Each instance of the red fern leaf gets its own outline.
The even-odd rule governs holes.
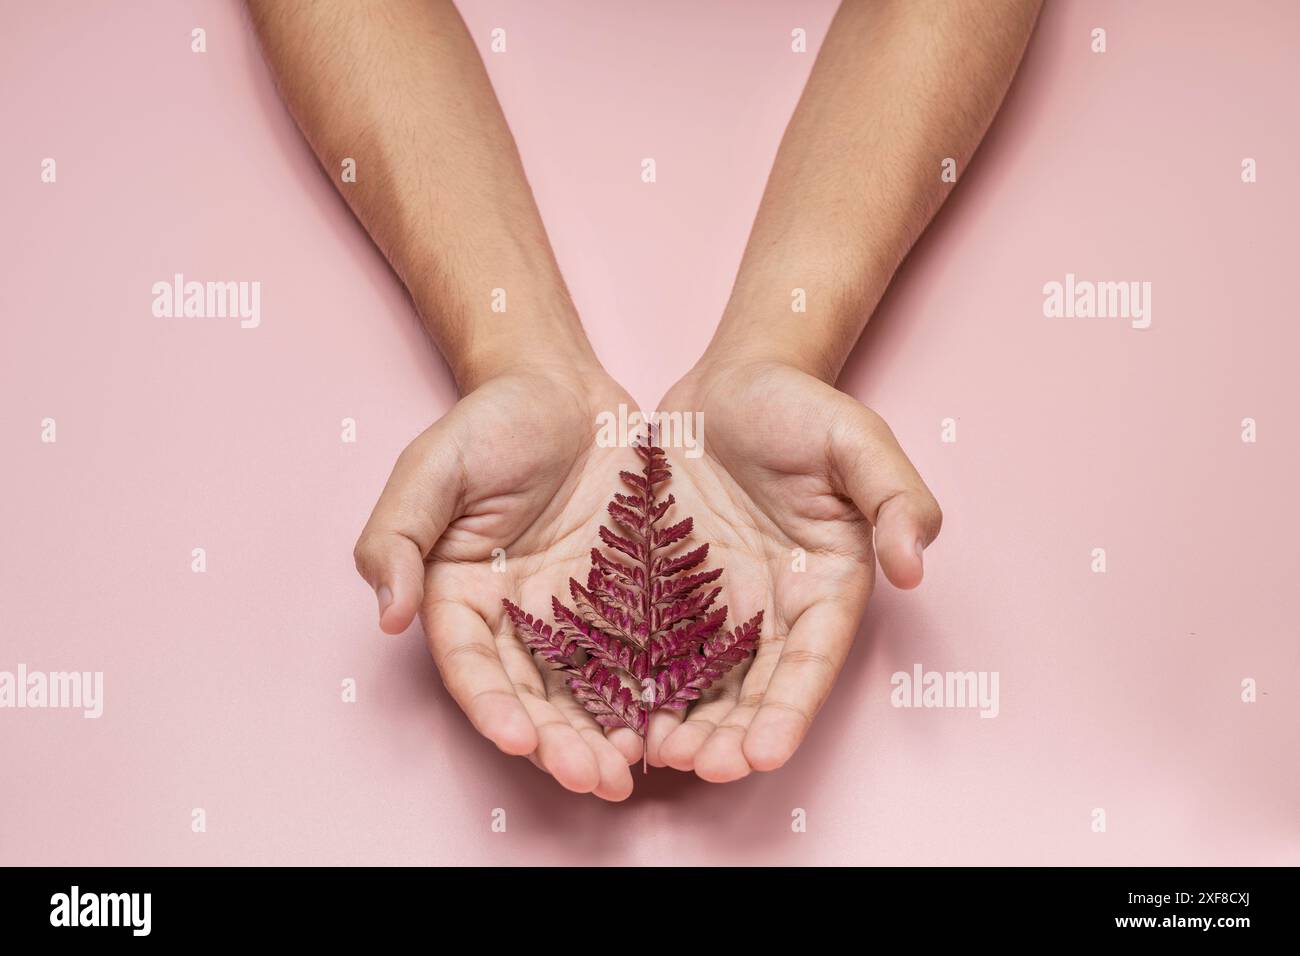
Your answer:
[[[557,622],[566,629],[578,648],[587,653],[589,659],[594,659],[613,669],[621,670],[640,680],[649,674],[649,655],[631,645],[607,634],[584,621],[581,617],[561,603],[557,598],[553,598],[553,613]]]
[[[651,667],[656,666],[670,658],[677,657],[692,651],[699,651],[706,640],[724,626],[727,615],[727,607],[722,607],[701,618],[690,622],[670,632],[655,636],[647,646]]]
[[[606,545],[620,552],[637,561],[644,561],[646,547],[640,543],[631,541],[621,537],[602,525],[599,530],[599,536]]]
[[[705,587],[722,579],[723,568],[688,573],[708,560],[708,543],[671,555],[668,550],[690,538],[695,526],[689,516],[661,529],[657,526],[676,502],[671,494],[659,501],[656,488],[672,477],[664,451],[653,445],[633,446],[644,464],[640,474],[623,470],[618,476],[635,494],[614,493],[607,513],[623,534],[601,525],[599,539],[614,555],[593,547],[586,587],[570,579],[573,609],[552,598],[553,628],[507,600],[503,603],[517,636],[547,663],[565,674],[566,685],[594,720],[606,727],[626,727],[643,736],[651,713],[659,709],[677,710],[685,707],[756,650],[761,630],[762,612],[730,631],[726,630],[727,607],[713,607],[722,589]]]
[[[554,630],[539,618],[535,618],[507,600],[504,602],[507,613],[513,624],[516,633],[525,644],[550,664],[571,665],[573,654],[577,647],[577,642],[563,630]]]
[[[583,619],[632,643],[641,644],[649,634],[638,609],[629,609],[606,600],[601,596],[581,587],[575,580],[570,579],[570,587],[571,595]]]
[[[599,571],[604,578],[616,578],[627,584],[639,587],[645,586],[645,572],[643,567],[632,568],[610,558],[598,549],[592,548],[591,553],[593,571]]]
[[[649,491],[649,487],[644,477],[628,471],[622,471],[618,474],[623,481],[643,495]]]
[[[616,502],[611,502],[608,506],[608,512],[615,522],[638,542],[644,540],[645,530],[645,518],[643,514],[639,514],[631,508]]]
[[[659,577],[665,577],[694,568],[707,559],[709,544],[704,544],[697,548],[674,557],[658,558],[652,568],[652,576]]]
[[[666,548],[683,540],[693,531],[693,519],[689,517],[665,529],[656,531],[654,535],[654,548]]]
[[[694,620],[703,614],[710,608],[721,592],[721,588],[715,588],[710,591],[699,591],[689,597],[662,609],[656,609],[653,616],[655,633],[669,629],[680,622]]]
[[[670,494],[667,499],[656,504],[651,510],[651,514],[652,520],[656,521],[663,517],[667,510],[675,504],[675,497]]]
[[[657,604],[667,604],[685,597],[700,586],[714,582],[720,578],[724,569],[718,568],[710,571],[689,575],[685,575],[676,579],[657,579],[651,595],[651,600]]]
[[[731,632],[716,636],[704,644],[703,655],[672,659],[668,667],[658,672],[656,679],[656,708],[680,709],[701,696],[702,692],[719,679],[736,664],[746,659],[756,649],[762,617],[761,610],[753,619]]]
[[[590,661],[577,672],[568,678],[567,683],[575,697],[601,726],[612,727],[626,726],[639,734],[643,734],[648,713],[637,705],[629,689],[625,687],[616,675],[597,662]]]

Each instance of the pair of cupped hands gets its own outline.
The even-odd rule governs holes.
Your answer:
[[[759,650],[685,711],[654,713],[643,743],[649,764],[693,772],[706,781],[724,782],[780,767],[795,753],[843,666],[873,588],[876,560],[895,587],[915,588],[923,577],[923,550],[940,531],[940,508],[882,419],[856,400],[792,363],[756,358],[705,356],[660,401],[659,411],[703,414],[702,454],[668,447],[676,517],[694,517],[692,544],[710,543],[708,568],[724,567],[722,601],[729,605],[729,627],[764,611]],[[355,548],[356,566],[378,595],[381,628],[401,634],[419,613],[434,660],[450,693],[479,732],[508,754],[525,756],[565,788],[617,802],[633,792],[631,765],[642,762],[643,740],[630,730],[600,728],[548,666],[533,658],[514,634],[502,606],[503,597],[548,619],[552,595],[566,596],[570,577],[585,581],[591,552],[621,469],[637,470],[638,460],[631,449],[598,445],[597,416],[637,404],[593,358],[562,355],[525,360],[473,383],[456,406],[405,448]]]

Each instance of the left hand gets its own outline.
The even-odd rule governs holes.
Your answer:
[[[720,783],[784,765],[802,742],[846,658],[872,590],[877,558],[887,578],[899,588],[916,588],[923,575],[922,550],[936,538],[942,521],[939,506],[883,420],[856,400],[800,369],[773,361],[710,362],[706,359],[668,392],[659,406],[661,412],[703,413],[703,454],[690,459],[682,448],[664,448],[672,461],[676,517],[694,516],[696,543],[710,542],[710,566],[727,568],[721,581],[733,624],[764,610],[763,635],[755,658],[707,693],[684,714],[660,711],[652,718],[647,739],[648,762],[696,772],[701,778]]]

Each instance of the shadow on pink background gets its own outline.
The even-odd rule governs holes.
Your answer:
[[[0,864],[468,863],[1300,863],[1300,765],[1295,328],[1297,9],[1286,3],[1050,3],[1005,108],[953,199],[906,264],[852,359],[841,385],[885,415],[944,506],[946,522],[921,591],[900,595],[882,580],[850,661],[805,747],[784,770],[721,787],[654,770],[625,805],[571,795],[477,737],[442,689],[417,628],[399,639],[378,632],[373,597],[351,568],[351,546],[400,448],[453,403],[456,394],[398,284],[322,175],[277,98],[237,3],[56,3],[15,7],[0,41],[3,348],[0,669],[104,671],[105,714],[0,709]],[[728,291],[771,160],[814,56],[789,51],[794,26],[819,43],[835,6],[828,2],[606,4],[463,2],[514,132],[565,273],[601,358],[648,408],[705,346]],[[174,275],[262,282],[262,324],[153,318],[151,285]],[[1042,317],[1042,285],[1065,277],[1152,282],[1152,327]],[[912,667],[1000,672],[1001,714],[891,708],[889,676]],[[655,328],[673,348],[651,355],[623,343],[628,328]],[[486,54],[490,29],[507,28],[509,53]],[[1106,27],[1109,52],[1090,53],[1089,32]],[[207,29],[208,53],[190,53],[192,27]],[[657,159],[658,183],[639,182],[644,156]],[[1241,183],[1242,158],[1257,159],[1259,182]],[[340,442],[342,418],[358,421],[357,444]],[[42,158],[57,159],[57,183],[40,182]],[[1258,442],[1242,443],[1242,418],[1258,420]],[[207,573],[190,572],[194,547],[207,549]],[[340,702],[343,679],[357,680],[358,703]],[[57,420],[57,444],[40,442],[44,418]],[[507,810],[507,833],[490,832],[493,809]],[[1107,573],[1090,571],[1095,547],[1107,549]],[[943,419],[957,421],[957,442],[940,442]],[[207,833],[190,831],[195,807],[207,811]],[[807,833],[791,832],[793,809],[807,811]],[[1257,702],[1240,700],[1245,678],[1258,682]],[[1107,832],[1091,832],[1094,808],[1106,810]]]

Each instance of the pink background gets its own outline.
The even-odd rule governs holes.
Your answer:
[[[1004,111],[949,205],[906,265],[851,361],[842,386],[884,414],[945,507],[946,524],[920,591],[902,595],[882,580],[846,670],[804,748],[784,770],[720,787],[660,769],[622,806],[574,795],[478,738],[442,689],[417,628],[397,639],[377,631],[374,598],[352,569],[351,546],[399,449],[454,401],[455,391],[399,286],[325,179],[279,103],[237,3],[14,4],[0,40],[2,246],[0,670],[104,670],[105,714],[0,709],[0,862],[68,864],[401,863],[1300,863],[1296,348],[1297,44],[1300,10],[1293,3],[1050,3]],[[510,52],[486,58],[568,280],[601,358],[648,408],[700,352],[723,305],[778,139],[814,58],[789,51],[790,29],[803,26],[815,50],[834,10],[831,2],[465,2],[462,9],[479,44],[504,26]],[[1153,328],[1042,317],[1042,287],[1065,276],[1153,282]],[[152,318],[150,286],[173,275],[262,282],[262,325]],[[891,708],[889,674],[917,662],[932,670],[999,670],[1002,714]],[[674,348],[648,355],[619,341],[629,326],[653,325]],[[1109,53],[1089,52],[1092,27],[1108,29]],[[208,53],[190,53],[191,27],[207,28]],[[643,156],[657,158],[658,183],[639,182]],[[340,443],[341,418],[358,420],[358,443]],[[1090,572],[1092,548],[1107,548],[1109,573]],[[1241,183],[1240,161],[1257,158],[1259,182]],[[40,182],[42,158],[57,158],[58,183]],[[208,573],[190,572],[193,547],[207,548]],[[360,701],[341,703],[340,681],[356,678]],[[57,419],[58,444],[40,443],[44,417]],[[1258,443],[1239,440],[1245,416],[1258,419]],[[190,832],[191,808],[207,810],[208,832]],[[1107,810],[1108,832],[1090,832],[1092,808]],[[958,420],[958,442],[939,441],[945,417]],[[1239,700],[1245,677],[1259,682],[1257,703]],[[792,809],[807,810],[807,833],[791,833]],[[496,807],[507,810],[507,833],[489,831]]]

